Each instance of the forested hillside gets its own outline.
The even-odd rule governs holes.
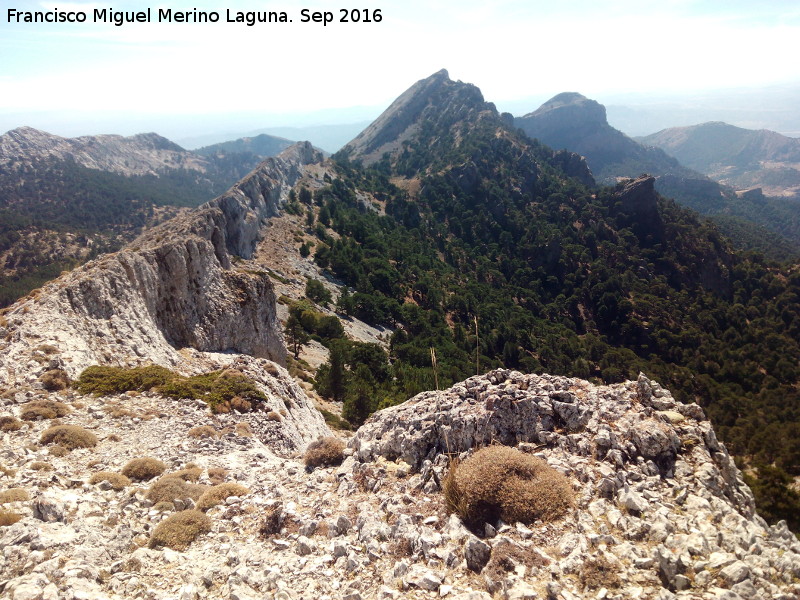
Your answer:
[[[308,225],[319,237],[313,258],[351,288],[338,302],[340,312],[396,328],[387,357],[377,348],[345,342],[336,332],[326,338],[332,357],[318,374],[318,388],[326,395],[345,401],[345,416],[358,423],[380,406],[396,403],[419,391],[444,386],[497,365],[615,382],[634,377],[641,371],[665,384],[684,401],[698,401],[708,412],[721,436],[758,478],[753,484],[768,518],[789,518],[797,528],[798,495],[787,487],[788,474],[800,475],[800,369],[800,269],[783,268],[734,252],[725,238],[706,220],[655,193],[652,178],[644,177],[610,188],[590,189],[561,171],[552,151],[513,130],[483,99],[438,74],[391,111],[406,122],[382,116],[384,124],[351,144],[335,157],[338,176],[316,193],[301,190],[293,210],[306,210]],[[397,144],[386,136],[389,130],[406,139]]]

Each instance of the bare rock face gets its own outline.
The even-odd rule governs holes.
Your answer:
[[[186,169],[203,172],[208,167],[206,159],[185,150],[176,144],[154,133],[140,134],[128,137],[117,135],[86,136],[75,138],[65,138],[29,127],[19,127],[0,136],[0,164],[7,168],[14,168],[21,161],[49,158],[73,160],[84,167],[128,175],[156,174],[163,169]]]
[[[18,302],[6,315],[2,333],[6,339],[0,361],[0,378],[12,384],[22,377],[36,377],[40,367],[30,360],[38,347],[56,348],[42,366],[63,368],[72,378],[92,364],[130,365],[151,362],[173,368],[193,370],[177,350],[186,346],[203,351],[236,352],[267,358],[283,365],[285,355],[272,286],[267,273],[238,270],[233,266],[233,258],[252,256],[264,219],[276,213],[282,201],[307,164],[322,158],[309,144],[297,144],[278,157],[268,159],[227,193],[187,215],[179,217],[153,229],[116,254],[104,256],[46,285],[42,290]]]

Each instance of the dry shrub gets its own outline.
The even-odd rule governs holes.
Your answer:
[[[462,463],[454,462],[444,482],[445,501],[448,512],[455,512],[469,528],[481,530],[485,523],[495,523],[499,518],[508,523],[519,522],[528,524],[536,520],[554,520],[564,515],[574,504],[573,491],[566,477],[539,459],[516,449],[504,446],[489,446],[478,451]]]
[[[80,448],[90,448],[96,446],[98,441],[95,435],[82,427],[74,425],[58,425],[45,430],[42,434],[40,441],[43,445],[52,444],[57,444],[68,450],[72,450]]]
[[[0,417],[0,431],[16,431],[22,428],[22,422],[14,416],[4,415]]]
[[[0,509],[0,527],[4,527],[12,525],[16,523],[22,519],[22,516],[18,514],[13,512]]]
[[[115,434],[109,434],[106,439],[109,441],[113,442],[117,442],[121,441],[121,437],[119,435]]]
[[[58,391],[66,389],[70,384],[70,380],[66,372],[62,369],[51,369],[42,374],[39,378],[45,389],[49,391]]]
[[[119,473],[107,471],[101,471],[92,475],[90,479],[90,484],[97,484],[104,481],[108,482],[114,490],[119,491],[132,484],[131,481],[128,477]]]
[[[179,478],[168,476],[162,476],[151,485],[146,494],[146,498],[155,504],[162,502],[172,502],[189,498],[196,501],[208,488],[206,486],[189,483]]]
[[[218,432],[211,426],[206,425],[192,428],[188,432],[188,436],[196,439],[203,438],[218,438],[219,436]]]
[[[170,516],[159,524],[153,532],[148,544],[148,548],[155,549],[166,546],[172,549],[181,551],[187,549],[191,543],[201,535],[210,531],[212,523],[210,518],[200,511],[196,510],[184,510]]]
[[[136,413],[126,408],[119,404],[113,403],[107,405],[103,408],[103,412],[104,412],[111,417],[117,419],[117,418],[134,417],[138,416]]]
[[[278,412],[274,411],[270,411],[266,416],[267,420],[271,421],[280,422],[282,421],[282,417]]]
[[[253,403],[250,401],[239,396],[234,396],[230,401],[231,408],[241,413],[245,413],[253,411]]]
[[[164,512],[171,512],[175,510],[175,505],[171,502],[162,501],[157,503],[152,507],[157,511]]]
[[[58,458],[66,456],[70,452],[66,448],[62,446],[57,444],[58,445],[51,446],[49,450],[49,455]]]
[[[524,565],[529,568],[534,567],[541,568],[550,564],[550,559],[540,554],[533,547],[525,548],[521,547],[509,541],[501,541],[492,548],[489,562],[483,572],[487,579],[494,580],[502,580],[519,565]]]
[[[16,470],[12,469],[13,468],[8,467],[2,463],[0,463],[0,476],[3,476],[11,478],[15,476],[16,474]]]
[[[266,508],[266,509],[264,518],[259,528],[259,532],[262,537],[267,538],[273,535],[280,533],[283,523],[284,518],[283,513],[283,504],[277,503]]]
[[[149,457],[134,458],[124,466],[121,472],[123,475],[135,481],[148,481],[162,474],[166,469],[166,465],[162,461]]]
[[[216,485],[223,483],[228,474],[227,470],[223,468],[209,468],[207,472],[209,478],[211,482]]]
[[[32,421],[39,418],[46,419],[53,419],[65,416],[71,411],[66,404],[56,401],[44,399],[39,399],[26,404],[23,408],[20,415],[23,420]]]
[[[202,469],[194,463],[186,464],[183,469],[164,475],[163,478],[177,478],[189,482],[197,482],[202,473]]]
[[[235,496],[243,496],[249,494],[248,488],[234,483],[223,483],[214,486],[204,492],[197,501],[196,508],[204,512],[215,506],[224,502],[228,497]]]
[[[313,442],[308,446],[304,456],[304,461],[307,467],[332,466],[341,464],[344,458],[344,443],[336,437],[323,437]]]
[[[579,573],[579,579],[585,588],[591,589],[606,588],[615,588],[620,586],[621,580],[619,573],[619,568],[612,565],[608,559],[604,556],[590,558],[590,559],[584,562]]]
[[[39,461],[35,461],[29,465],[29,469],[36,471],[51,471],[54,469],[50,463]]]
[[[267,363],[264,368],[265,371],[270,375],[274,377],[278,377],[280,374],[280,372],[277,366],[271,363]]]
[[[27,491],[21,488],[13,488],[0,492],[0,504],[3,504],[15,502],[22,502],[30,500],[30,496]]]
[[[245,422],[240,422],[236,424],[234,432],[241,437],[253,437],[253,433],[249,423]]]

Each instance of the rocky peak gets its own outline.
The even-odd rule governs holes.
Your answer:
[[[575,92],[564,92],[555,96],[540,106],[537,110],[522,117],[522,119],[536,119],[542,128],[559,128],[580,129],[588,127],[599,127],[608,126],[605,107],[599,103]]]
[[[485,101],[479,89],[474,85],[451,80],[447,71],[443,69],[429,77],[418,81],[400,96],[370,125],[352,141],[343,148],[343,153],[368,165],[380,160],[384,153],[394,153],[402,148],[403,142],[410,141],[419,136],[424,125],[427,130],[446,132],[457,123],[476,118],[485,111],[498,115],[494,105]]]

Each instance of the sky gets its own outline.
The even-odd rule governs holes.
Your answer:
[[[65,135],[154,130],[172,137],[203,133],[216,127],[258,127],[355,121],[374,116],[415,81],[446,67],[451,77],[478,85],[487,99],[518,114],[527,100],[540,102],[562,91],[577,91],[600,101],[632,95],[668,96],[737,87],[755,88],[800,83],[800,3],[795,0],[737,0],[715,1],[677,0],[574,0],[562,3],[549,0],[361,0],[352,4],[344,0],[270,0],[237,2],[235,11],[285,11],[294,22],[247,25],[225,23],[227,5],[221,1],[151,2],[12,2],[4,2],[0,14],[0,132],[25,124]],[[91,22],[93,8],[133,11],[167,8],[177,11],[218,11],[220,23],[73,23],[39,24],[8,22],[8,10],[62,12],[86,11]],[[341,7],[381,11],[381,22],[340,23]],[[301,10],[333,12],[333,23],[301,23]]]

